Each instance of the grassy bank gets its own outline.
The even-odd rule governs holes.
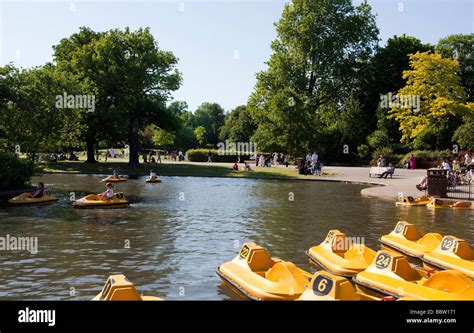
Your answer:
[[[270,168],[252,167],[253,171],[247,172],[234,172],[230,169],[231,165],[213,164],[175,163],[149,164],[141,164],[140,168],[136,169],[128,169],[125,161],[113,161],[91,164],[80,161],[75,162],[69,161],[62,161],[51,163],[41,163],[40,167],[43,173],[62,173],[101,174],[111,174],[114,169],[118,170],[120,174],[124,174],[134,176],[147,175],[152,167],[158,175],[167,176],[226,177],[239,177],[261,179],[302,179],[315,178],[312,176],[300,176],[294,167],[282,168]],[[329,176],[329,174],[325,174],[321,177]]]

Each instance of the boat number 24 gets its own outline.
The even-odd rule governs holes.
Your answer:
[[[388,267],[390,263],[391,257],[391,256],[385,253],[380,253],[376,258],[375,264],[378,269],[384,269]]]

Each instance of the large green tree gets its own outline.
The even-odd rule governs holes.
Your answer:
[[[127,141],[130,148],[129,167],[134,168],[139,166],[139,131],[152,123],[163,129],[173,128],[177,124],[165,104],[170,100],[170,92],[179,88],[181,81],[181,74],[176,70],[177,59],[171,52],[160,50],[155,39],[148,28],[131,31],[127,27],[124,31],[117,29],[111,30],[104,33],[96,33],[87,28],[81,28],[80,32],[62,41],[54,47],[56,60],[59,66],[77,77],[96,97],[97,103],[96,112],[86,115],[85,122],[87,126],[86,137],[88,156],[88,161],[94,161],[94,145],[99,137],[103,138],[112,136]]]
[[[433,47],[428,44],[424,44],[417,38],[405,35],[400,36],[394,36],[388,39],[385,46],[378,48],[376,53],[371,60],[369,65],[361,75],[362,81],[360,89],[360,100],[363,105],[367,128],[371,130],[378,129],[369,137],[369,142],[375,149],[378,146],[392,144],[399,142],[401,137],[398,122],[394,119],[387,118],[388,112],[388,108],[380,107],[380,99],[381,95],[395,94],[405,85],[405,81],[403,77],[403,72],[409,69],[409,55],[418,52],[424,52],[433,50]]]
[[[240,105],[242,106],[238,106],[229,113],[225,120],[225,122],[220,131],[220,141],[229,140],[235,142],[250,142],[251,138],[254,133],[256,129],[256,125],[248,109],[245,105]]]
[[[456,128],[460,126],[462,117],[470,115],[474,112],[474,103],[466,103],[466,94],[461,84],[461,80],[458,74],[460,66],[457,60],[442,57],[440,53],[418,52],[410,56],[410,70],[404,71],[403,76],[406,80],[406,85],[398,91],[398,96],[418,96],[420,100],[420,105],[416,107],[408,103],[404,103],[391,105],[390,116],[396,119],[400,124],[400,130],[402,134],[402,141],[406,143],[423,140],[432,149],[443,149],[451,147],[451,139]]]
[[[216,145],[219,141],[219,132],[224,123],[225,117],[224,109],[217,103],[204,102],[198,107],[194,113],[195,123],[196,121],[196,126],[202,126],[206,131],[206,142],[209,144]]]
[[[294,154],[319,146],[319,130],[326,125],[314,119],[319,118],[318,112],[329,105],[341,106],[359,81],[359,72],[366,66],[378,40],[378,30],[370,6],[365,2],[355,7],[350,0],[323,0],[319,1],[303,0],[295,0],[285,6],[280,20],[276,23],[277,37],[271,46],[273,54],[267,63],[268,69],[257,74],[257,83],[254,91],[249,99],[248,107],[258,126],[254,137],[259,147],[265,150],[276,149]]]
[[[4,148],[12,152],[16,147],[22,152],[27,153],[34,159],[39,151],[54,151],[58,148],[78,147],[80,143],[77,139],[80,129],[78,109],[76,105],[62,105],[58,107],[57,102],[57,96],[62,96],[64,91],[75,91],[79,88],[64,72],[58,71],[54,65],[49,63],[42,67],[36,67],[29,69],[18,69],[12,66],[6,66],[1,70],[0,83],[3,87],[2,100],[0,104],[0,131]]]
[[[453,58],[458,60],[460,67],[459,75],[461,78],[461,82],[466,92],[468,102],[474,102],[474,34],[454,34],[456,35],[451,35],[445,38],[440,39],[436,47],[436,51],[440,53],[445,57]]]

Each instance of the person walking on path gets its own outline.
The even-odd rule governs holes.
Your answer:
[[[211,159],[212,155],[210,150],[209,149],[207,156],[208,156],[207,163],[212,163],[212,157]]]
[[[377,167],[384,167],[385,165],[385,161],[383,156],[381,154],[377,162]]]
[[[416,167],[416,159],[414,155],[415,154],[411,154],[409,160],[409,169],[410,169],[414,170]]]

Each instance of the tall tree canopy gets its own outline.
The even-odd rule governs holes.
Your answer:
[[[458,60],[460,66],[460,70],[459,74],[461,78],[461,83],[464,87],[469,102],[474,102],[474,34],[469,34],[465,35],[461,34],[456,34],[440,39],[436,47],[437,52],[441,53],[445,57],[453,58]]]
[[[226,118],[224,124],[221,128],[220,133],[220,139],[223,141],[227,139],[234,142],[250,142],[251,138],[254,133],[256,129],[256,125],[248,109],[245,105],[241,105],[232,110]]]
[[[378,30],[369,5],[365,2],[358,6],[353,6],[350,0],[323,0],[319,1],[303,0],[296,0],[285,6],[281,19],[276,24],[277,38],[271,45],[273,53],[267,64],[269,69],[257,74],[257,83],[248,103],[249,109],[258,126],[254,138],[262,149],[279,149],[294,154],[317,145],[318,138],[318,129],[322,129],[326,124],[314,118],[319,110],[328,105],[340,105],[351,93],[358,80],[358,73],[367,63],[378,40]]]
[[[81,143],[76,139],[80,129],[78,110],[74,105],[70,108],[58,108],[56,104],[56,97],[62,94],[64,90],[75,91],[79,88],[65,73],[58,71],[56,67],[49,63],[42,67],[36,67],[29,69],[18,69],[12,66],[7,66],[1,69],[0,84],[3,88],[0,105],[0,131],[2,138],[2,146],[6,149],[13,152],[16,147],[22,152],[27,153],[34,158],[39,151],[54,151],[58,147],[78,147]]]
[[[466,103],[466,95],[461,83],[461,79],[457,74],[460,68],[457,60],[443,58],[440,53],[418,52],[410,56],[410,70],[404,71],[403,76],[406,80],[406,85],[398,91],[398,96],[420,97],[420,106],[415,108],[410,105],[396,105],[390,109],[391,116],[399,122],[403,142],[411,142],[417,138],[429,136],[436,138],[439,142],[434,142],[435,148],[445,148],[451,146],[451,137],[453,132],[460,124],[461,117],[473,112],[473,103]]]
[[[219,104],[215,103],[204,102],[198,107],[194,113],[195,123],[196,121],[196,126],[201,126],[205,129],[206,135],[206,139],[205,141],[209,144],[216,145],[219,141],[219,131],[223,124],[224,124],[225,116],[224,110]]]
[[[88,161],[94,161],[94,145],[98,139],[117,135],[116,140],[121,139],[128,142],[130,148],[129,167],[137,167],[139,163],[138,157],[139,149],[139,131],[153,122],[163,129],[177,126],[165,103],[170,99],[170,92],[179,88],[181,81],[181,74],[176,70],[177,59],[171,52],[160,50],[148,28],[131,31],[127,28],[123,31],[116,29],[101,33],[96,33],[87,28],[81,28],[80,32],[60,41],[54,48],[56,60],[60,68],[74,75],[86,86],[84,91],[89,91],[95,95],[97,101],[96,112],[89,113],[84,117],[86,128],[85,137],[88,154]]]
[[[419,39],[409,36],[403,35],[401,36],[394,36],[388,39],[385,46],[379,48],[367,67],[362,76],[362,82],[360,90],[360,101],[363,105],[366,124],[372,130],[377,126],[377,131],[369,138],[369,142],[379,147],[395,143],[400,141],[401,136],[398,122],[394,119],[387,118],[388,113],[388,109],[379,107],[380,103],[380,96],[391,93],[395,95],[405,84],[402,72],[409,69],[409,55],[418,52],[424,52],[433,50],[433,47],[428,44],[423,44]]]

